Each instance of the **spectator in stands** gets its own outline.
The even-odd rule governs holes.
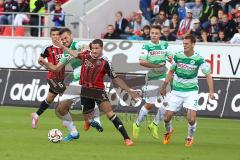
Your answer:
[[[4,14],[2,13],[1,12],[4,12],[4,0],[0,0],[0,10],[0,16]]]
[[[142,37],[144,41],[145,40],[150,40],[150,29],[151,29],[149,25],[147,25],[143,27],[143,32],[141,36],[139,37]]]
[[[169,3],[165,0],[152,0],[151,4],[152,16],[152,20],[153,18],[154,17],[159,14],[160,10],[164,10],[168,4]]]
[[[4,0],[0,0],[0,1],[0,20],[3,15],[3,13],[1,13],[2,12],[4,12]],[[1,27],[0,25],[0,36],[2,34],[3,30],[4,27]]]
[[[200,39],[201,33],[201,29],[202,31],[199,19],[193,19],[194,26],[191,33],[192,34],[197,38],[195,39]]]
[[[219,9],[217,14],[218,22],[218,23],[222,22],[222,17],[224,13],[224,10],[223,9]]]
[[[201,30],[201,36],[199,40],[201,42],[209,42],[208,35],[206,31],[205,30]]]
[[[218,3],[213,0],[206,0],[208,1],[204,3],[203,6],[202,11],[199,18],[201,23],[201,27],[204,29],[207,29],[209,27],[210,23],[209,18],[211,18],[213,16],[217,16],[217,12],[219,8]]]
[[[55,27],[64,27],[65,25],[65,14],[62,8],[61,9],[61,4],[60,2],[56,2],[55,4],[55,8],[53,12],[54,15],[52,20],[54,23]]]
[[[116,34],[121,35],[119,34],[124,34],[125,32],[125,30],[128,25],[128,20],[124,18],[122,13],[123,12],[119,11],[115,13],[115,30]]]
[[[113,25],[108,25],[107,28],[107,32],[104,36],[104,39],[120,39],[120,36],[116,33]]]
[[[45,12],[44,4],[43,0],[30,0],[30,12],[32,13],[36,13],[40,14]],[[31,15],[30,20],[30,24],[34,26],[40,26],[38,25],[42,26],[43,25],[42,22],[42,16],[40,15]],[[37,27],[32,27],[30,31],[31,36],[37,37],[39,33],[39,28]],[[40,25],[39,23],[40,20]]]
[[[180,21],[179,20],[178,14],[174,14],[173,13],[172,18],[170,22],[170,32],[174,35],[176,36],[178,29]]]
[[[169,26],[164,26],[162,30],[162,34],[160,38],[160,40],[169,41],[176,41],[176,37],[170,32],[170,30]]]
[[[222,22],[219,23],[219,26],[220,30],[223,30],[228,41],[229,40],[230,40],[237,31],[236,30],[236,24],[233,20],[229,20],[228,17],[227,13],[226,15],[225,13],[222,17]]]
[[[235,13],[236,15],[236,11],[237,13],[239,8],[240,10],[239,6],[240,8],[240,1],[238,0],[229,0],[231,1],[227,1],[225,7],[226,13],[228,13],[228,16],[231,20],[234,16]],[[224,2],[223,0],[222,2]]]
[[[150,25],[148,21],[139,13],[138,13],[135,18],[135,20],[133,26],[133,32],[137,32],[142,30],[145,25]]]
[[[179,8],[177,9],[178,11],[179,18],[180,20],[185,19],[186,15],[185,1],[183,0],[179,0]]]
[[[217,17],[213,16],[212,18],[211,16],[210,23],[210,27],[209,25],[207,32],[208,30],[208,35],[211,42],[217,42],[218,38],[218,35],[219,29]]]
[[[23,22],[29,22],[30,20],[29,18],[26,14],[20,13],[18,14],[17,14],[14,20],[13,24],[16,26],[22,26],[23,24]],[[18,12],[29,12],[29,5],[26,1],[22,0],[18,0]]]
[[[191,9],[192,9],[192,15],[193,19],[199,19],[199,17],[202,11],[203,6],[202,1],[203,0],[195,0],[195,2]]]
[[[179,27],[177,34],[177,39],[181,40],[186,34],[190,34],[194,26],[194,24],[192,18],[192,11],[191,9],[187,9],[186,11],[187,13],[186,18],[181,21]]]
[[[161,10],[159,13],[159,15],[155,17],[153,24],[154,25],[159,25],[162,29],[163,27],[164,26],[170,26],[170,22],[167,18],[164,10]]]
[[[167,18],[171,19],[173,14],[178,13],[178,10],[177,10],[179,7],[179,5],[177,1],[175,0],[168,0],[168,4],[165,11],[167,16]]]
[[[142,13],[144,18],[145,18],[150,24],[152,20],[151,11],[151,0],[140,0],[139,3],[139,7]]]
[[[235,33],[233,37],[231,38],[230,43],[235,44],[240,44],[240,25],[237,26],[238,33]]]
[[[221,43],[226,42],[227,42],[227,40],[225,36],[224,31],[220,30],[218,33],[218,37],[217,42],[223,42]]]
[[[4,5],[4,12],[17,12],[18,8],[17,2],[13,0],[5,0]],[[12,14],[5,14],[1,16],[0,17],[0,24],[5,24],[9,25],[12,24],[13,20],[13,18],[14,18]]]

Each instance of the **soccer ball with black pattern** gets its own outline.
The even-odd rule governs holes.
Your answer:
[[[63,137],[63,136],[62,132],[58,129],[51,129],[48,133],[48,139],[50,142],[57,143],[61,141]]]

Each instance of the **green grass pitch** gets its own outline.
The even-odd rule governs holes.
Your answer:
[[[77,127],[81,134],[80,139],[67,143],[62,142],[55,144],[47,141],[47,135],[48,131],[53,128],[59,128],[66,136],[68,131],[63,127],[61,122],[55,115],[54,110],[49,110],[42,115],[37,129],[31,129],[31,123],[30,114],[37,109],[30,108],[6,107],[0,106],[0,160],[76,160],[135,160],[156,160],[160,159],[165,160],[240,160],[240,120],[235,120],[200,118],[198,120],[198,126],[194,145],[190,148],[186,148],[184,145],[184,140],[187,134],[187,127],[185,119],[174,120],[173,125],[175,130],[172,136],[171,141],[168,145],[163,145],[160,140],[156,140],[151,137],[147,129],[147,122],[144,122],[141,129],[141,134],[139,140],[134,140],[136,146],[128,147],[123,144],[122,138],[112,124],[103,115],[101,118],[104,129],[104,133],[99,133],[94,129],[91,128],[88,132],[83,131],[83,122],[76,122]],[[132,132],[131,128],[133,120],[125,119],[123,115],[121,116],[129,134],[131,136]],[[164,132],[162,123],[159,128],[161,136]]]

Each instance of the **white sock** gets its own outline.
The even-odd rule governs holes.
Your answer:
[[[165,121],[165,128],[167,133],[171,131],[173,127],[172,126],[172,122],[170,121],[166,123]]]
[[[36,112],[33,114],[34,118],[38,119],[39,117],[39,116]]]
[[[62,116],[63,122],[64,124],[70,132],[70,133],[72,136],[76,136],[78,133],[77,129],[76,128],[73,123],[70,113],[65,114],[67,115]]]
[[[188,138],[191,138],[192,139],[196,131],[197,124],[196,121],[194,125],[192,125],[188,124]]]
[[[139,112],[137,121],[136,122],[137,126],[140,126],[142,121],[143,121],[144,118],[148,113],[149,112],[143,105]]]
[[[165,109],[161,106],[158,110],[158,111],[155,118],[153,122],[154,124],[158,125],[163,118],[164,116]]]
[[[94,120],[100,124],[101,126],[100,117],[100,111],[98,107],[99,106],[95,106],[93,113],[94,112],[93,120]]]

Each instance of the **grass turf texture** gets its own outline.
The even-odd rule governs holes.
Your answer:
[[[65,127],[63,127],[61,122],[55,115],[54,110],[47,110],[41,117],[37,129],[31,129],[31,123],[30,114],[37,109],[29,108],[7,107],[0,106],[0,160],[31,160],[35,159],[56,160],[66,160],[85,159],[89,160],[96,159],[126,160],[124,159],[135,160],[161,159],[176,160],[240,160],[240,151],[239,153],[240,143],[239,137],[240,129],[240,121],[238,120],[215,119],[201,118],[198,119],[198,126],[194,145],[190,148],[186,148],[184,145],[184,140],[187,135],[187,127],[185,119],[174,120],[173,125],[175,130],[170,142],[168,145],[163,145],[160,140],[153,139],[147,129],[147,122],[142,123],[140,138],[138,140],[134,140],[136,146],[128,147],[123,144],[122,138],[111,122],[107,120],[104,115],[101,118],[104,129],[104,133],[99,133],[94,129],[92,128],[88,131],[83,131],[83,122],[75,122],[81,133],[80,139],[68,143],[64,142],[55,144],[47,141],[47,135],[48,131],[53,128],[57,128],[61,130],[65,137],[68,133]],[[129,134],[131,137],[132,131],[132,122],[134,121],[123,119],[124,115],[121,116]],[[160,129],[161,139],[164,132],[163,125],[161,124]]]

